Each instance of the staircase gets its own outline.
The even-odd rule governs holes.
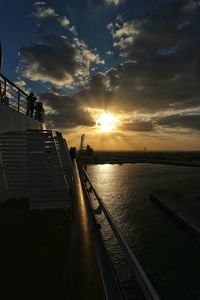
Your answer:
[[[70,206],[72,194],[72,172],[71,161],[68,150],[67,143],[63,138],[61,133],[56,132],[55,136],[51,130],[28,130],[26,131],[12,132],[0,134],[0,149],[2,164],[0,171],[0,185],[1,189],[0,191],[1,201],[5,201],[11,198],[16,198],[16,201],[21,198],[27,198],[29,202],[29,209],[65,208]]]

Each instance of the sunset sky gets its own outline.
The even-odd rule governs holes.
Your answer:
[[[81,134],[86,133],[86,142],[96,150],[141,150],[145,147],[150,150],[200,150],[200,1],[138,0],[56,0],[38,2],[23,0],[16,1],[10,0],[0,0],[0,17],[1,21],[0,34],[4,52],[4,59],[2,73],[26,91],[32,90],[45,105],[47,129],[56,129],[64,133],[70,145],[79,146]]]

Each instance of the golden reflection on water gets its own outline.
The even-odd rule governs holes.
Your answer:
[[[101,164],[103,165],[98,165],[98,167],[99,169],[104,171],[113,169],[110,167],[114,166],[110,164]]]
[[[112,205],[113,198],[113,194],[115,190],[116,185],[118,184],[118,174],[119,174],[117,165],[109,164],[98,164],[100,165],[95,165],[95,175],[92,179],[93,184],[94,182],[94,187],[96,187],[99,194],[103,201],[105,202],[109,209],[110,209],[110,205]]]

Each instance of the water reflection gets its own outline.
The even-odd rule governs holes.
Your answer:
[[[200,169],[196,168],[154,165],[148,164],[127,164],[122,166],[114,165],[100,165],[88,167],[88,173],[117,223],[155,286],[157,288],[162,299],[179,299],[183,300],[196,299],[200,299],[200,288],[198,279],[200,271],[200,258],[199,245],[183,230],[153,204],[149,200],[149,194],[153,192],[161,197],[165,197],[172,202],[184,206],[185,203],[199,197],[200,193],[199,191]]]
[[[97,165],[96,167],[101,170],[105,170],[103,171],[108,170],[112,170],[113,169],[112,166],[114,165],[108,164],[104,164],[100,165]]]

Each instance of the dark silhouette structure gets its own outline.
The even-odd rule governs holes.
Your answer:
[[[1,102],[4,104],[9,105],[9,99],[6,94],[6,91],[4,90],[1,97]]]
[[[34,108],[35,110],[35,104],[37,99],[33,93],[31,92],[29,96],[27,98],[27,110],[26,114],[31,117],[33,118]]]
[[[76,159],[76,147],[71,147],[69,151],[70,153],[70,154],[72,161],[75,157]]]
[[[87,145],[86,148],[85,152],[86,150],[86,154],[90,155],[89,156],[93,154],[94,150],[93,149],[90,145]]]
[[[0,72],[0,104],[4,104],[8,106],[14,110],[31,117],[37,120],[42,123],[44,123],[44,110],[42,102],[37,101],[36,97],[32,92],[28,95],[27,93],[17,86],[11,81],[2,74]],[[1,53],[1,48],[0,50],[0,64],[2,60]]]
[[[79,152],[79,154],[89,156],[91,156],[93,153],[94,152],[92,147],[89,145],[85,146],[85,134],[82,134],[81,137]]]
[[[36,102],[35,105],[35,111],[34,118],[39,121],[42,122],[44,122],[44,112],[43,103],[41,102]]]

